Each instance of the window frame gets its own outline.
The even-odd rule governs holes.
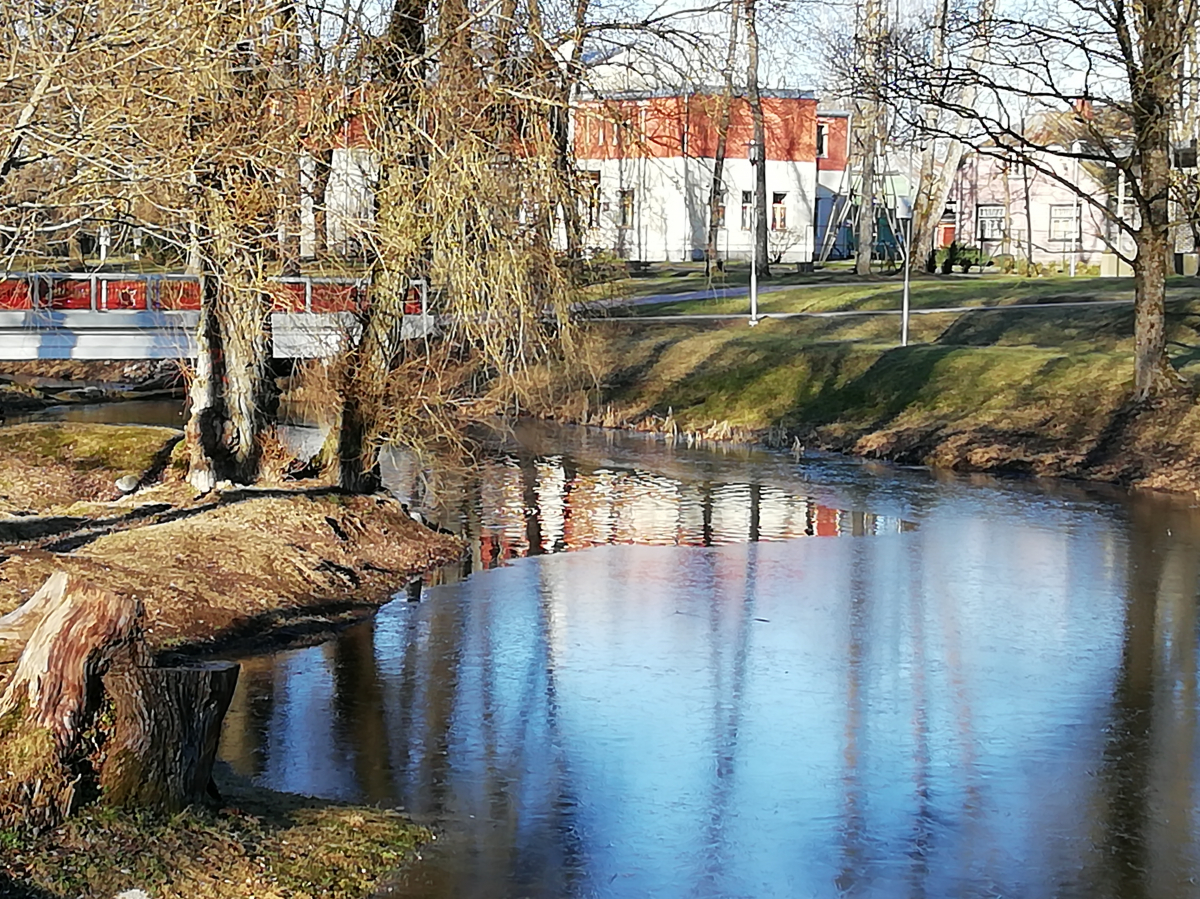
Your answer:
[[[981,241],[988,241],[1003,240],[1006,235],[1006,217],[1003,204],[989,203],[977,203],[976,208],[976,240]],[[984,210],[998,210],[999,214],[984,215]]]
[[[632,229],[634,225],[636,202],[635,192],[633,188],[622,188],[617,191],[617,227],[621,229]]]
[[[772,195],[770,229],[777,232],[787,231],[787,192],[773,192]]]
[[[1079,203],[1071,204],[1049,204],[1048,240],[1057,243],[1073,243],[1081,239],[1081,219]],[[1065,222],[1072,232],[1065,236],[1057,236],[1056,231],[1056,225]],[[1060,210],[1067,210],[1069,215],[1062,215]]]

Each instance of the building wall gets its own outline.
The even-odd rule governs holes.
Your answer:
[[[975,153],[966,159],[959,173],[953,197],[957,201],[958,218],[956,238],[960,245],[976,245],[994,255],[1008,253],[1019,259],[1031,258],[1037,263],[1069,266],[1072,256],[1081,265],[1099,265],[1101,255],[1108,247],[1109,224],[1103,212],[1077,196],[1072,189],[1044,174],[1014,164],[1006,167],[1001,160]],[[1073,160],[1045,154],[1042,162],[1067,180],[1080,185],[1103,205],[1107,202],[1107,189],[1083,166],[1077,167]],[[1002,236],[986,238],[981,223],[981,206],[1000,213]],[[1071,229],[1075,219],[1080,223],[1077,229]]]
[[[613,252],[625,259],[648,261],[689,261],[702,259],[707,241],[708,201],[713,173],[713,160],[678,156],[665,158],[579,160],[582,172],[599,172],[599,195],[592,209],[593,226],[586,231],[585,245],[593,249]],[[768,210],[768,245],[773,259],[778,254],[784,263],[812,260],[814,242],[812,201],[816,191],[816,162],[766,161]],[[725,227],[718,232],[718,250],[723,258],[748,259],[752,250],[752,230],[742,228],[742,191],[754,191],[754,170],[747,159],[727,159],[722,176],[725,187]],[[785,228],[772,228],[772,194],[785,193],[783,206]],[[621,225],[621,191],[633,191],[632,216],[626,227]]]
[[[852,252],[853,236],[847,215],[852,197],[852,183],[848,159],[849,155],[850,117],[845,113],[818,113],[817,124],[825,127],[826,135],[825,155],[817,158],[817,185],[814,203],[814,230],[816,237],[815,258],[845,258]]]
[[[707,241],[708,209],[723,103],[718,95],[696,95],[590,100],[579,105],[574,124],[574,146],[580,170],[598,177],[598,191],[585,212],[587,247],[637,261],[687,261],[703,259]],[[814,254],[817,186],[816,128],[818,117],[815,99],[806,96],[763,97],[766,150],[765,157],[769,252],[772,259],[787,263],[812,260]],[[742,192],[754,192],[754,170],[748,159],[748,145],[754,133],[750,105],[739,97],[731,103],[723,172],[725,220],[717,239],[721,258],[746,259],[751,255],[753,230],[743,226]],[[775,194],[783,194],[782,203],[774,204]]]

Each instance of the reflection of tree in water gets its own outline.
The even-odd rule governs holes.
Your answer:
[[[718,895],[723,873],[733,860],[733,852],[727,845],[726,827],[730,823],[729,810],[737,783],[736,778],[739,735],[745,710],[744,696],[751,649],[752,630],[757,592],[757,546],[750,545],[745,548],[742,597],[740,603],[709,602],[709,635],[713,729],[712,741],[715,771],[705,825],[706,849],[706,865],[702,874],[703,882],[696,887],[697,895]],[[719,577],[715,562],[729,558],[707,553],[703,558],[706,569],[706,584],[716,594]],[[719,591],[724,596],[727,587]]]
[[[352,757],[356,784],[361,796],[369,803],[391,802],[395,796],[389,749],[392,735],[385,716],[384,689],[377,669],[374,648],[375,625],[372,620],[346,630],[334,640],[332,646],[332,672],[334,683],[333,707],[339,740]]]
[[[846,661],[846,714],[843,755],[843,811],[839,834],[841,845],[841,866],[834,882],[841,896],[856,896],[863,892],[870,879],[866,869],[870,861],[867,850],[866,789],[863,783],[863,732],[867,717],[866,676],[866,660],[870,631],[870,616],[865,559],[861,546],[856,546],[852,557],[849,584],[849,613]]]
[[[553,584],[544,584],[527,594],[530,603],[518,644],[511,644],[513,608],[487,602],[458,601],[431,604],[423,610],[421,637],[405,639],[400,679],[391,689],[394,765],[404,774],[400,793],[409,809],[445,823],[448,832],[427,854],[427,862],[409,872],[390,895],[437,899],[491,897],[505,883],[532,899],[556,899],[576,894],[583,863],[574,815],[575,800],[560,747],[552,652],[549,634]]]
[[[1193,770],[1196,729],[1196,608],[1200,530],[1195,512],[1170,499],[1140,495],[1130,503],[1128,583],[1121,664],[1116,679],[1099,781],[1104,805],[1098,812],[1103,824],[1098,865],[1090,873],[1092,895],[1129,899],[1193,894],[1196,865]]]
[[[276,659],[270,655],[241,659],[237,691],[225,718],[222,732],[219,757],[229,763],[237,773],[247,777],[258,777],[266,769],[267,747],[264,736],[269,730],[275,703]]]

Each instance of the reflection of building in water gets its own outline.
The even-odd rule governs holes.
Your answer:
[[[485,569],[532,552],[552,552],[609,544],[678,545],[713,545],[817,536],[870,535],[905,531],[905,522],[866,513],[851,513],[821,505],[810,497],[792,494],[774,486],[742,483],[685,482],[650,472],[604,468],[577,471],[558,456],[539,460],[507,459],[484,466],[479,489],[479,561]]]

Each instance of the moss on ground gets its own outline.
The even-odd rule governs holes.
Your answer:
[[[0,427],[0,511],[38,512],[80,501],[113,500],[121,495],[114,482],[120,477],[132,476],[140,480],[164,464],[172,446],[182,438],[182,433],[169,427],[121,426],[68,422],[36,422]]]
[[[332,803],[255,788],[226,774],[219,784],[227,805],[219,811],[191,810],[169,817],[94,808],[86,809],[49,833],[35,838],[17,831],[0,831],[0,896],[109,898],[123,890],[139,888],[156,899],[210,899],[254,896],[258,899],[317,897],[361,897],[370,893],[380,878],[410,860],[432,834],[397,812]]]

